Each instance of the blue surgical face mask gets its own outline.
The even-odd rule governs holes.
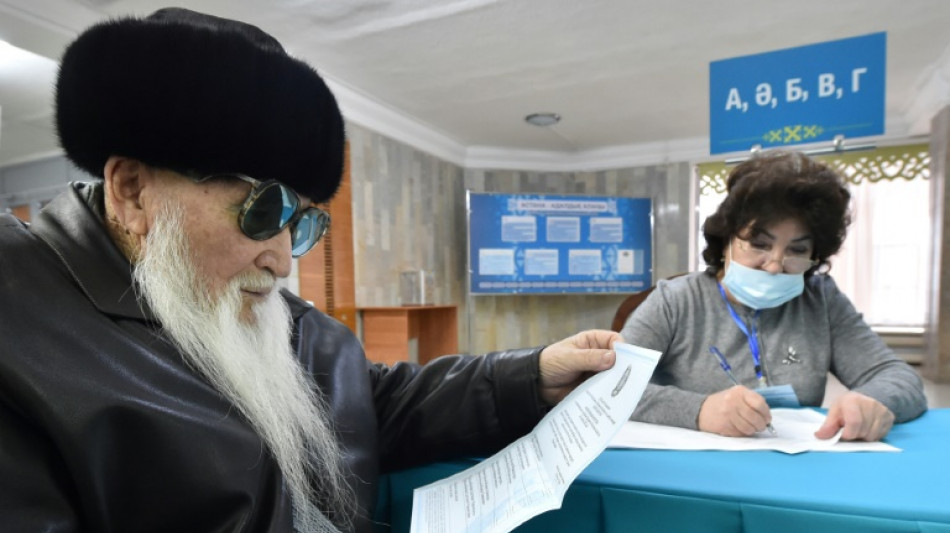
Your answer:
[[[753,309],[767,309],[779,306],[800,295],[804,289],[804,273],[798,274],[781,273],[773,274],[763,270],[750,268],[731,260],[721,283],[730,293],[739,302]]]

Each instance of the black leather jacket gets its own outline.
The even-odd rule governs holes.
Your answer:
[[[131,288],[130,265],[110,239],[102,224],[102,189],[98,184],[76,184],[46,207],[30,227],[9,215],[0,215],[0,529],[5,532],[67,531],[110,532],[292,532],[291,506],[279,472],[257,435],[229,403],[189,368],[161,332],[149,310],[138,302]],[[370,531],[379,473],[450,456],[491,453],[530,430],[543,414],[536,387],[539,349],[502,352],[481,356],[446,356],[423,367],[405,362],[389,367],[368,362],[356,337],[344,326],[289,293],[284,293],[295,319],[294,341],[300,358],[328,399],[363,513],[356,521],[356,531]]]

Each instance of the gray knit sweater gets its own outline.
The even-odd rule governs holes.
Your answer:
[[[770,385],[791,384],[802,405],[821,406],[829,370],[847,387],[876,399],[889,408],[900,422],[915,418],[927,409],[922,382],[916,371],[897,357],[870,328],[829,276],[819,274],[807,279],[803,294],[776,308],[760,311],[757,321],[763,364]],[[652,378],[631,419],[695,429],[700,408],[707,395],[729,388],[733,385],[708,347],[713,344],[722,351],[740,383],[750,388],[758,386],[747,338],[730,315],[718,289],[715,277],[704,271],[657,283],[656,288],[628,319],[621,333],[627,342],[664,352]],[[748,324],[755,312],[740,304],[733,304],[737,314]],[[788,360],[791,352],[799,362]]]

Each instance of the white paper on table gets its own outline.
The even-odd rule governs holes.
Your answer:
[[[870,451],[902,451],[898,448],[881,442],[840,442],[840,430],[834,437],[824,440],[815,437],[814,432],[824,423],[825,415],[809,409],[771,408],[772,423],[777,435],[764,431],[750,437],[728,437],[696,430],[631,421],[627,421],[608,446],[612,448],[638,448],[688,450],[721,450],[732,451],[755,450],[774,450],[792,454],[808,451],[843,452]]]
[[[656,366],[660,352],[622,343],[615,343],[616,361],[614,366],[587,379],[552,409],[529,434],[517,440],[491,457],[462,472],[414,490],[410,533],[505,533],[540,513],[560,507],[569,485],[602,451],[633,412]]]

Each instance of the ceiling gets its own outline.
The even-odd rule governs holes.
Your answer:
[[[950,0],[800,0],[793,2],[734,0],[270,0],[181,0],[177,5],[254,23],[279,39],[291,53],[315,66],[327,79],[349,120],[463,166],[549,169],[622,166],[651,162],[708,159],[708,68],[710,61],[883,31],[887,31],[886,140],[926,135],[932,115],[950,102]],[[152,0],[0,0],[0,38],[20,48],[24,61],[10,62],[0,47],[0,167],[57,153],[50,103],[58,58],[65,46],[86,26],[114,15],[145,15],[167,4]],[[526,114],[550,110],[563,116],[559,125],[541,128],[524,123]]]

